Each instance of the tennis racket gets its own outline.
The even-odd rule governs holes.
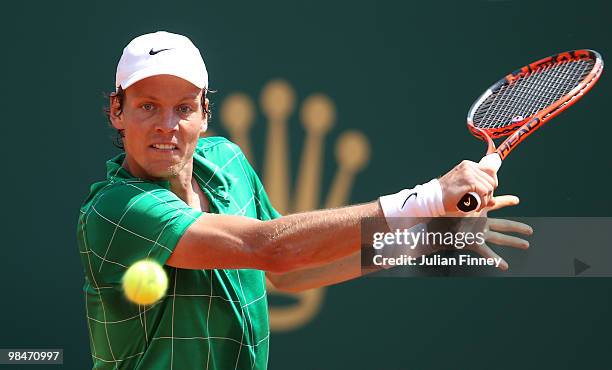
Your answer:
[[[575,103],[594,86],[602,73],[604,64],[600,54],[592,50],[574,50],[561,53],[542,59],[516,70],[494,84],[477,99],[468,112],[467,125],[471,133],[488,144],[487,155],[481,159],[480,163],[489,165],[498,170],[505,159],[521,142],[551,119]],[[471,192],[464,195],[458,203],[457,208],[463,212],[470,212],[479,208],[481,201],[478,194]],[[497,148],[494,139],[508,136]]]

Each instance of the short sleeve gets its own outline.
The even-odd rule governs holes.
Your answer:
[[[103,282],[111,284],[120,282],[124,272],[133,263],[142,259],[152,259],[163,265],[168,259],[184,232],[203,213],[190,207],[173,193],[167,189],[153,183],[141,182],[128,182],[111,185],[109,189],[99,193],[86,212],[82,226],[83,235],[79,236],[84,241],[85,253],[90,253],[91,273],[98,283]]]

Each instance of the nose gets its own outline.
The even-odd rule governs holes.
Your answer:
[[[179,121],[179,117],[175,113],[173,109],[165,109],[162,113],[158,115],[159,118],[156,123],[155,127],[156,131],[161,132],[173,132],[178,130]]]

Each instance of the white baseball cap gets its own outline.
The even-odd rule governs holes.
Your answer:
[[[172,75],[183,79],[202,89],[208,88],[208,74],[202,57],[199,51],[189,38],[184,36],[162,31],[139,36],[132,40],[124,49],[120,60],[117,66],[116,79],[116,87],[126,89],[133,84],[148,77],[159,75]]]

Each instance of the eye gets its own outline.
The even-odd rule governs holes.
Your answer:
[[[188,114],[192,112],[193,112],[193,110],[190,106],[186,105],[182,105],[178,107],[178,109],[179,113],[184,114]]]
[[[153,104],[149,103],[144,103],[146,104],[142,104],[141,107],[143,110],[149,112],[147,111],[152,111],[154,108]]]

